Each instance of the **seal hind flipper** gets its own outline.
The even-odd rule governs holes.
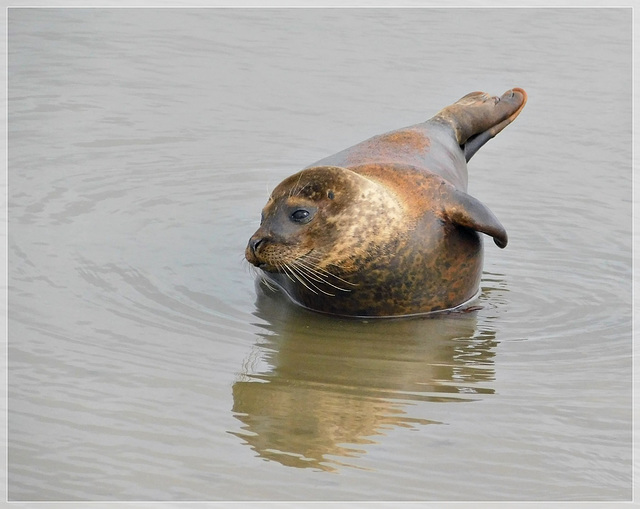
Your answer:
[[[473,92],[464,96],[453,104],[442,109],[432,120],[448,123],[453,129],[458,143],[463,150],[467,162],[485,143],[494,137],[516,118],[527,102],[527,93],[522,89],[516,87],[504,93],[501,97],[493,96],[483,92]]]
[[[493,237],[495,244],[501,248],[505,248],[508,242],[507,232],[503,226],[491,211],[491,210],[478,200],[464,192],[452,188],[452,192],[444,207],[444,213],[447,219],[452,223],[458,226],[466,227]]]

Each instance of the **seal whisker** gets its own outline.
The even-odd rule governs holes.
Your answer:
[[[297,259],[295,263],[299,270],[304,271],[308,276],[316,281],[323,283],[336,289],[345,292],[350,292],[350,289],[344,288],[330,282],[328,277],[333,277],[340,281],[353,286],[357,286],[324,269],[313,266],[301,259]]]
[[[281,264],[276,264],[276,268],[281,272],[285,274],[292,282],[296,283],[296,281],[287,269],[288,269],[287,265],[283,263]]]
[[[335,286],[325,281],[321,278],[313,273],[310,269],[294,261],[295,262],[290,262],[289,267],[297,273],[301,277],[306,281],[314,288],[325,295],[332,296],[336,295],[326,291],[319,287],[315,282],[329,284],[329,286]]]
[[[316,284],[312,281],[326,285],[330,286],[338,290],[344,291],[348,291],[333,284],[327,281],[322,275],[317,273],[310,267],[308,267],[299,263],[296,263],[296,268],[300,275],[304,277],[309,283],[321,292],[327,295],[332,296],[336,295],[321,288]]]
[[[319,293],[311,287],[305,282],[305,278],[303,278],[295,268],[289,264],[284,263],[280,266],[284,273],[288,276],[291,281],[295,283],[296,280],[312,292],[317,295]],[[315,288],[319,290],[316,286],[312,284]]]
[[[272,285],[266,277],[262,276],[261,278],[261,282],[270,290],[274,292],[277,291],[276,287]]]
[[[354,287],[358,286],[358,284],[349,281],[344,279],[341,277],[327,270],[316,266],[312,268],[316,271],[320,273],[334,278],[341,282]],[[341,268],[337,265],[331,264],[333,265],[337,268],[339,269]]]
[[[305,265],[308,269],[312,270],[319,275],[324,276],[332,277],[341,282],[351,286],[357,286],[359,284],[348,281],[337,275],[328,270],[318,266],[317,262],[321,261],[321,258],[314,255],[312,257],[311,252],[295,261],[301,263],[305,263]],[[331,265],[338,269],[342,269],[339,265],[331,263]],[[343,291],[351,291],[343,288],[335,287]]]
[[[302,177],[302,170],[299,174],[299,177],[294,187],[293,185],[289,191],[289,197],[296,196],[301,192],[303,188],[296,192],[297,189],[299,184]]]

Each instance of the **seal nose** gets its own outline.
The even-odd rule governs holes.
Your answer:
[[[254,236],[250,238],[245,251],[245,257],[248,262],[254,265],[259,266],[262,262],[257,253],[259,248],[265,243],[265,238],[260,236]]]

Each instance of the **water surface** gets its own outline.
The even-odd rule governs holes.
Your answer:
[[[9,431],[8,482],[9,500],[573,500],[630,500],[631,481],[631,10],[617,9],[9,9]],[[478,311],[426,319],[367,321],[330,318],[300,309],[257,286],[242,253],[270,190],[285,177],[312,162],[371,136],[423,120],[468,92],[479,89],[498,94],[516,85],[527,89],[530,101],[519,118],[471,160],[469,192],[489,206],[506,227],[511,241],[504,251],[485,241],[485,268]]]

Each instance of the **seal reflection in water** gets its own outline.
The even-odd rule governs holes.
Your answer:
[[[524,90],[515,88],[498,97],[479,92],[470,93],[425,122],[377,136],[315,163],[286,179],[275,188],[263,210],[260,226],[250,240],[245,252],[246,259],[261,270],[264,279],[280,288],[295,302],[309,309],[336,315],[360,317],[385,317],[424,314],[461,307],[477,295],[482,271],[482,240],[478,232],[491,236],[500,249],[507,245],[506,230],[487,207],[467,193],[467,163],[480,147],[514,120],[525,105],[527,96]]]

